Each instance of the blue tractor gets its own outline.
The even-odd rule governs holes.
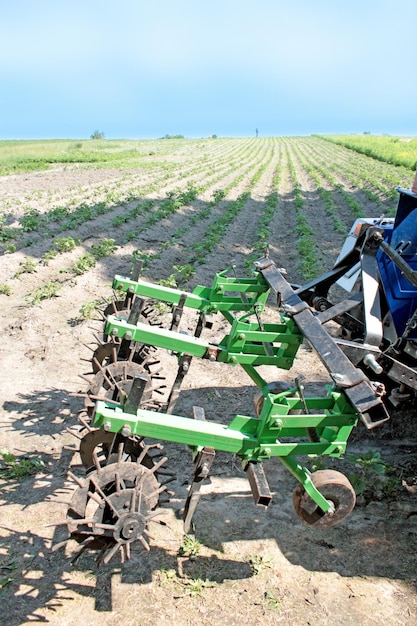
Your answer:
[[[380,394],[389,411],[390,407],[414,399],[417,389],[417,194],[408,189],[398,188],[399,202],[395,218],[359,219],[355,221],[332,270],[306,285],[294,289],[294,294],[311,306],[320,322],[332,326],[335,341],[354,366],[362,370],[373,383],[376,393]],[[380,421],[368,421],[366,425],[370,429]]]

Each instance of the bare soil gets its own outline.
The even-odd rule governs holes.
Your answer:
[[[94,554],[86,552],[72,565],[70,561],[76,550],[75,541],[54,552],[50,548],[66,537],[66,526],[61,525],[74,484],[67,480],[67,468],[80,473],[77,442],[67,430],[75,425],[83,400],[73,395],[87,386],[77,375],[90,371],[91,347],[95,346],[94,333],[101,334],[100,321],[80,321],[79,310],[83,303],[109,295],[113,273],[127,274],[130,268],[129,247],[125,246],[84,275],[74,278],[62,272],[75,259],[75,252],[61,255],[48,265],[39,265],[35,273],[12,278],[26,254],[40,258],[48,242],[40,240],[32,248],[1,257],[3,275],[13,287],[11,295],[1,297],[2,358],[0,446],[17,455],[32,454],[45,463],[41,471],[22,480],[0,479],[0,572],[2,611],[0,622],[11,626],[31,623],[144,626],[157,624],[200,625],[222,624],[355,625],[410,625],[416,623],[417,593],[416,557],[417,539],[417,497],[399,483],[390,498],[361,498],[349,518],[334,528],[315,530],[300,524],[292,506],[292,491],[297,482],[277,459],[263,464],[275,498],[267,510],[254,505],[248,481],[237,459],[219,452],[195,515],[195,536],[202,545],[196,556],[179,554],[184,538],[181,516],[193,471],[192,453],[185,447],[167,443],[164,447],[169,466],[176,474],[169,503],[164,505],[163,524],[152,524],[151,552],[135,549],[130,560],[121,566],[117,558],[97,569]],[[209,419],[227,423],[234,414],[253,414],[254,387],[243,370],[194,359],[176,406],[176,414],[190,416],[193,406],[203,406]],[[232,260],[241,268],[250,248],[253,226],[251,217],[269,190],[266,179],[260,182],[238,220],[190,285],[210,283],[214,273],[229,266]],[[123,179],[118,170],[73,170],[6,177],[0,181],[3,193],[10,198],[24,197],[36,190],[51,191]],[[366,433],[359,425],[348,451],[362,454],[370,449],[379,450],[384,460],[396,467],[410,467],[416,461],[417,445],[406,428],[401,432],[401,414],[381,433]],[[274,224],[272,252],[294,277],[297,273],[293,232],[287,222],[287,235],[282,225],[292,201],[290,180],[285,174],[279,183],[282,202]],[[313,395],[330,379],[308,346],[302,346],[293,370],[277,376],[288,381],[303,373]],[[192,214],[186,207],[166,223],[147,230],[147,249],[151,251]],[[29,307],[26,295],[48,280],[62,281],[60,296]],[[169,249],[153,267],[151,280],[169,275],[174,264],[182,261],[181,248]],[[320,205],[313,186],[305,174],[303,189],[317,223]],[[84,235],[84,244],[110,234],[105,218]],[[324,258],[333,257],[340,241],[323,241]],[[166,356],[164,366],[168,379],[175,369],[174,357]],[[204,237],[204,224],[189,232],[190,241]],[[219,322],[214,330],[221,336],[226,327]],[[277,374],[264,371],[266,379],[276,380]],[[273,319],[275,312],[272,302],[267,314]],[[342,460],[333,466],[343,471]],[[325,233],[326,226],[322,221],[318,228]]]

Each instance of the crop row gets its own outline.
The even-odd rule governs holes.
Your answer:
[[[66,202],[46,210],[42,203],[49,191],[41,186],[43,174],[37,176],[39,188],[33,190],[31,211],[22,211],[21,205],[11,206],[11,200],[20,196],[14,190],[9,197],[10,203],[3,217],[5,223],[20,212],[15,224],[3,224],[3,250],[10,256],[0,293],[21,292],[26,303],[35,304],[58,295],[62,287],[70,289],[72,281],[109,263],[110,258],[119,259],[122,266],[140,257],[150,275],[182,285],[198,273],[199,268],[206,264],[215,270],[224,257],[224,241],[233,236],[241,238],[241,264],[247,267],[272,244],[278,231],[292,243],[284,263],[293,265],[300,280],[308,280],[327,268],[328,258],[323,253],[327,239],[335,250],[339,247],[353,219],[361,214],[380,214],[381,203],[394,205],[387,186],[381,186],[382,172],[389,172],[392,178],[401,170],[374,160],[317,137],[238,140],[219,140],[180,144],[171,152],[151,156],[158,164],[145,172],[139,168],[117,177],[113,168],[109,172],[109,183],[75,185],[66,190]],[[17,250],[29,232],[31,245]],[[72,192],[80,201],[71,206]],[[108,201],[100,199],[111,191],[113,195]],[[373,193],[372,199],[364,193],[364,188]],[[29,198],[25,189],[20,197]],[[77,172],[69,170],[73,180]],[[14,240],[8,233],[15,232]]]

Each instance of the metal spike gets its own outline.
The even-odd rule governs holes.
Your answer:
[[[67,429],[63,429],[65,430],[63,431],[68,433],[79,440],[83,439],[82,438],[78,433],[74,432],[69,428],[65,428]],[[65,446],[63,447],[66,449],[72,449],[70,448],[65,448]]]
[[[94,451],[93,450],[92,456],[94,465],[96,469],[98,474],[100,474],[101,470],[101,466],[99,461],[97,453]]]
[[[151,471],[153,473],[157,472],[158,469],[164,464],[165,464],[168,459],[168,457],[164,456],[159,462],[155,464]]]
[[[45,527],[56,527],[62,525],[67,525],[68,521],[67,519],[63,520],[62,521],[45,524]]]
[[[94,401],[103,401],[105,402],[110,400],[107,398],[108,397],[102,396],[101,396],[86,394],[86,397]],[[119,402],[114,400],[111,400],[110,401],[112,405],[118,406],[122,406],[122,403]]]
[[[120,515],[118,510],[117,510],[109,499],[103,491],[95,478],[93,474],[89,476],[92,483],[93,483],[97,491],[109,506],[117,517],[118,518],[120,518]]]
[[[150,551],[150,547],[149,545],[146,541],[143,536],[139,536],[138,539],[142,545],[145,549],[146,551]]]
[[[79,417],[78,419],[79,421],[82,425],[85,428],[90,432],[94,430],[94,429],[89,422],[87,422],[85,418]]]
[[[98,522],[94,524],[94,527],[100,529],[114,531],[115,527],[114,525],[110,524],[98,523]]]
[[[55,552],[66,545],[72,539],[70,538],[53,545],[51,548],[51,552]]]
[[[80,544],[81,548],[71,560],[70,563],[73,565],[80,557],[83,553],[88,547],[88,544],[95,540],[95,536],[89,536]]]
[[[118,541],[113,547],[103,559],[104,564],[108,564],[109,562],[113,557],[119,549],[120,545],[120,544]]]
[[[136,463],[139,465],[142,464],[143,459],[144,459],[148,452],[149,447],[147,446],[145,446],[137,459]]]
[[[83,519],[71,520],[71,523],[76,523],[77,525],[82,524],[90,524],[94,522],[94,518],[85,518]],[[67,525],[68,523],[68,519],[63,520],[65,521],[54,522],[50,522],[52,523],[45,524],[45,527],[56,527],[62,525]]]
[[[88,497],[89,497],[101,507],[103,506],[103,502],[101,498],[95,493],[90,491],[88,491]]]
[[[120,479],[120,473],[118,469],[115,473],[115,490],[118,497],[121,493],[121,488],[122,482]]]
[[[146,517],[146,522],[151,521],[155,521],[155,518],[161,515],[166,515],[167,511],[160,512],[162,511],[158,511],[160,510],[149,513]]]
[[[87,377],[89,376],[85,374],[80,374],[77,376],[86,382],[90,385],[91,381],[91,379]],[[91,377],[91,374],[90,375]]]
[[[158,489],[155,490],[150,494],[145,497],[145,500],[148,500],[156,495],[158,495],[165,491],[166,489],[165,485],[161,485]]]
[[[70,471],[67,472],[67,477],[68,477],[78,484],[79,487],[84,488],[85,486],[85,480],[78,477]]]
[[[148,529],[144,529],[143,534],[144,534],[148,537],[150,538],[148,539],[154,540],[155,538],[154,536],[149,533],[150,532],[146,530]]]

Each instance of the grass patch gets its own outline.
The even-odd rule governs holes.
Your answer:
[[[6,467],[0,468],[1,473],[3,478],[7,479],[22,480],[27,477],[35,474],[44,469],[44,462],[40,459],[33,455],[24,455],[20,457],[17,457],[11,453],[6,448],[0,449],[0,454]]]

